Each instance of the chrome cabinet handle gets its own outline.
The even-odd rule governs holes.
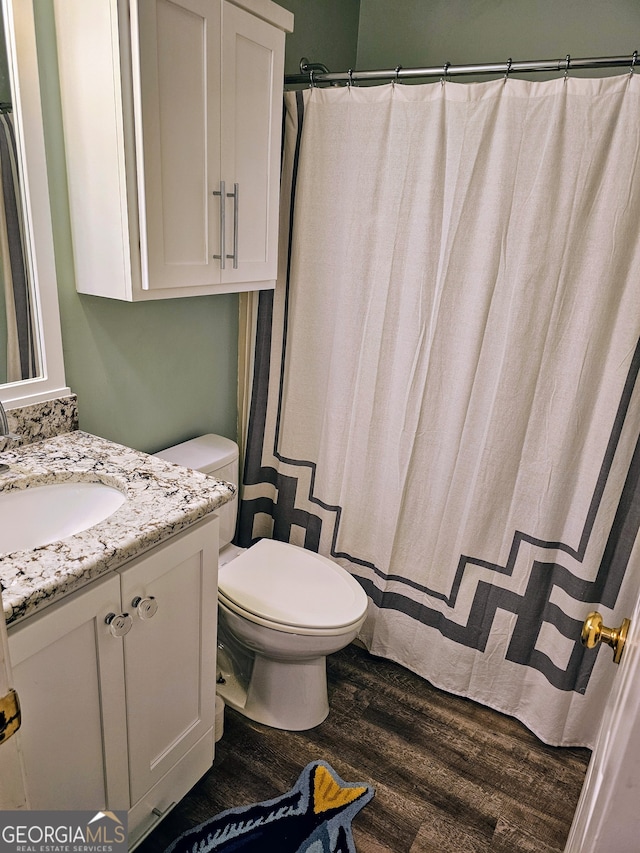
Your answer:
[[[239,184],[234,182],[234,189],[233,193],[227,193],[227,198],[233,198],[234,202],[233,217],[233,254],[227,256],[227,258],[233,260],[233,268],[238,269],[238,227],[239,205]]]
[[[131,616],[127,613],[117,615],[114,613],[108,613],[104,620],[113,636],[118,638],[126,635],[131,629],[133,622]]]
[[[132,606],[136,611],[141,620],[147,620],[153,617],[156,613],[158,609],[158,603],[154,596],[149,596],[144,598],[137,596],[131,602]]]
[[[211,193],[220,198],[220,254],[214,254],[212,258],[220,260],[220,269],[225,269],[227,259],[233,260],[233,269],[238,269],[238,244],[239,200],[239,184],[234,182],[234,189],[232,193],[227,193],[225,181],[220,180],[220,190]],[[232,198],[234,202],[233,213],[233,254],[226,254],[226,198]]]
[[[226,250],[225,245],[226,224],[225,220],[226,198],[225,181],[220,180],[220,189],[217,191],[213,191],[213,196],[220,196],[220,254],[214,254],[212,258],[220,260],[220,269],[225,269]]]

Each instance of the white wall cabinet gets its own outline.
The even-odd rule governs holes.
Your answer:
[[[70,206],[77,288],[80,292],[132,301],[230,292],[273,287],[277,272],[277,235],[285,32],[292,30],[293,15],[269,0],[91,0],[54,0]]]
[[[9,629],[9,645],[23,717],[21,737],[31,809],[127,810],[129,814],[129,844],[133,847],[212,765],[214,753],[217,597],[218,518],[204,521],[143,556]],[[107,623],[108,616],[126,614],[125,634],[116,637],[118,618]]]

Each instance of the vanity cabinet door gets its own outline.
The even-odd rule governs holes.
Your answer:
[[[150,555],[120,570],[122,606],[133,617],[133,625],[124,642],[128,745],[131,799],[132,807],[145,798],[147,822],[151,812],[161,813],[182,796],[213,763],[214,745],[217,609],[218,519],[214,518],[156,548]],[[203,765],[196,776],[167,787],[162,782],[183,757],[194,750],[200,750]],[[146,796],[155,786],[158,791],[157,801]],[[130,832],[137,830],[130,819]]]
[[[31,809],[97,809],[126,810],[129,805],[124,677],[123,672],[123,640],[113,636],[105,620],[109,613],[120,614],[120,589],[117,577],[112,575],[92,584],[9,629],[9,644],[15,683],[22,709],[21,741]]]

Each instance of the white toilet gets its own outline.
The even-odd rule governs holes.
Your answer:
[[[326,676],[326,656],[345,647],[357,636],[366,616],[367,597],[359,583],[338,564],[318,554],[287,543],[264,539],[245,551],[230,544],[235,531],[237,503],[235,499],[220,508],[220,544],[218,654],[218,693],[228,705],[253,720],[277,728],[296,731],[312,728],[324,720],[329,711]],[[238,448],[234,441],[209,434],[175,446],[156,454],[161,458],[234,483],[238,483]]]

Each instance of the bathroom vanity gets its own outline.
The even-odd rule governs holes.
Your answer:
[[[218,525],[215,509],[233,497],[234,488],[217,480],[81,432],[71,432],[2,455],[11,469],[0,476],[0,495],[58,482],[100,482],[124,492],[126,502],[105,520],[66,539],[0,556],[0,572],[15,686],[22,708],[21,740],[31,809],[104,809],[129,811],[129,844],[134,847],[211,766],[214,754]]]

